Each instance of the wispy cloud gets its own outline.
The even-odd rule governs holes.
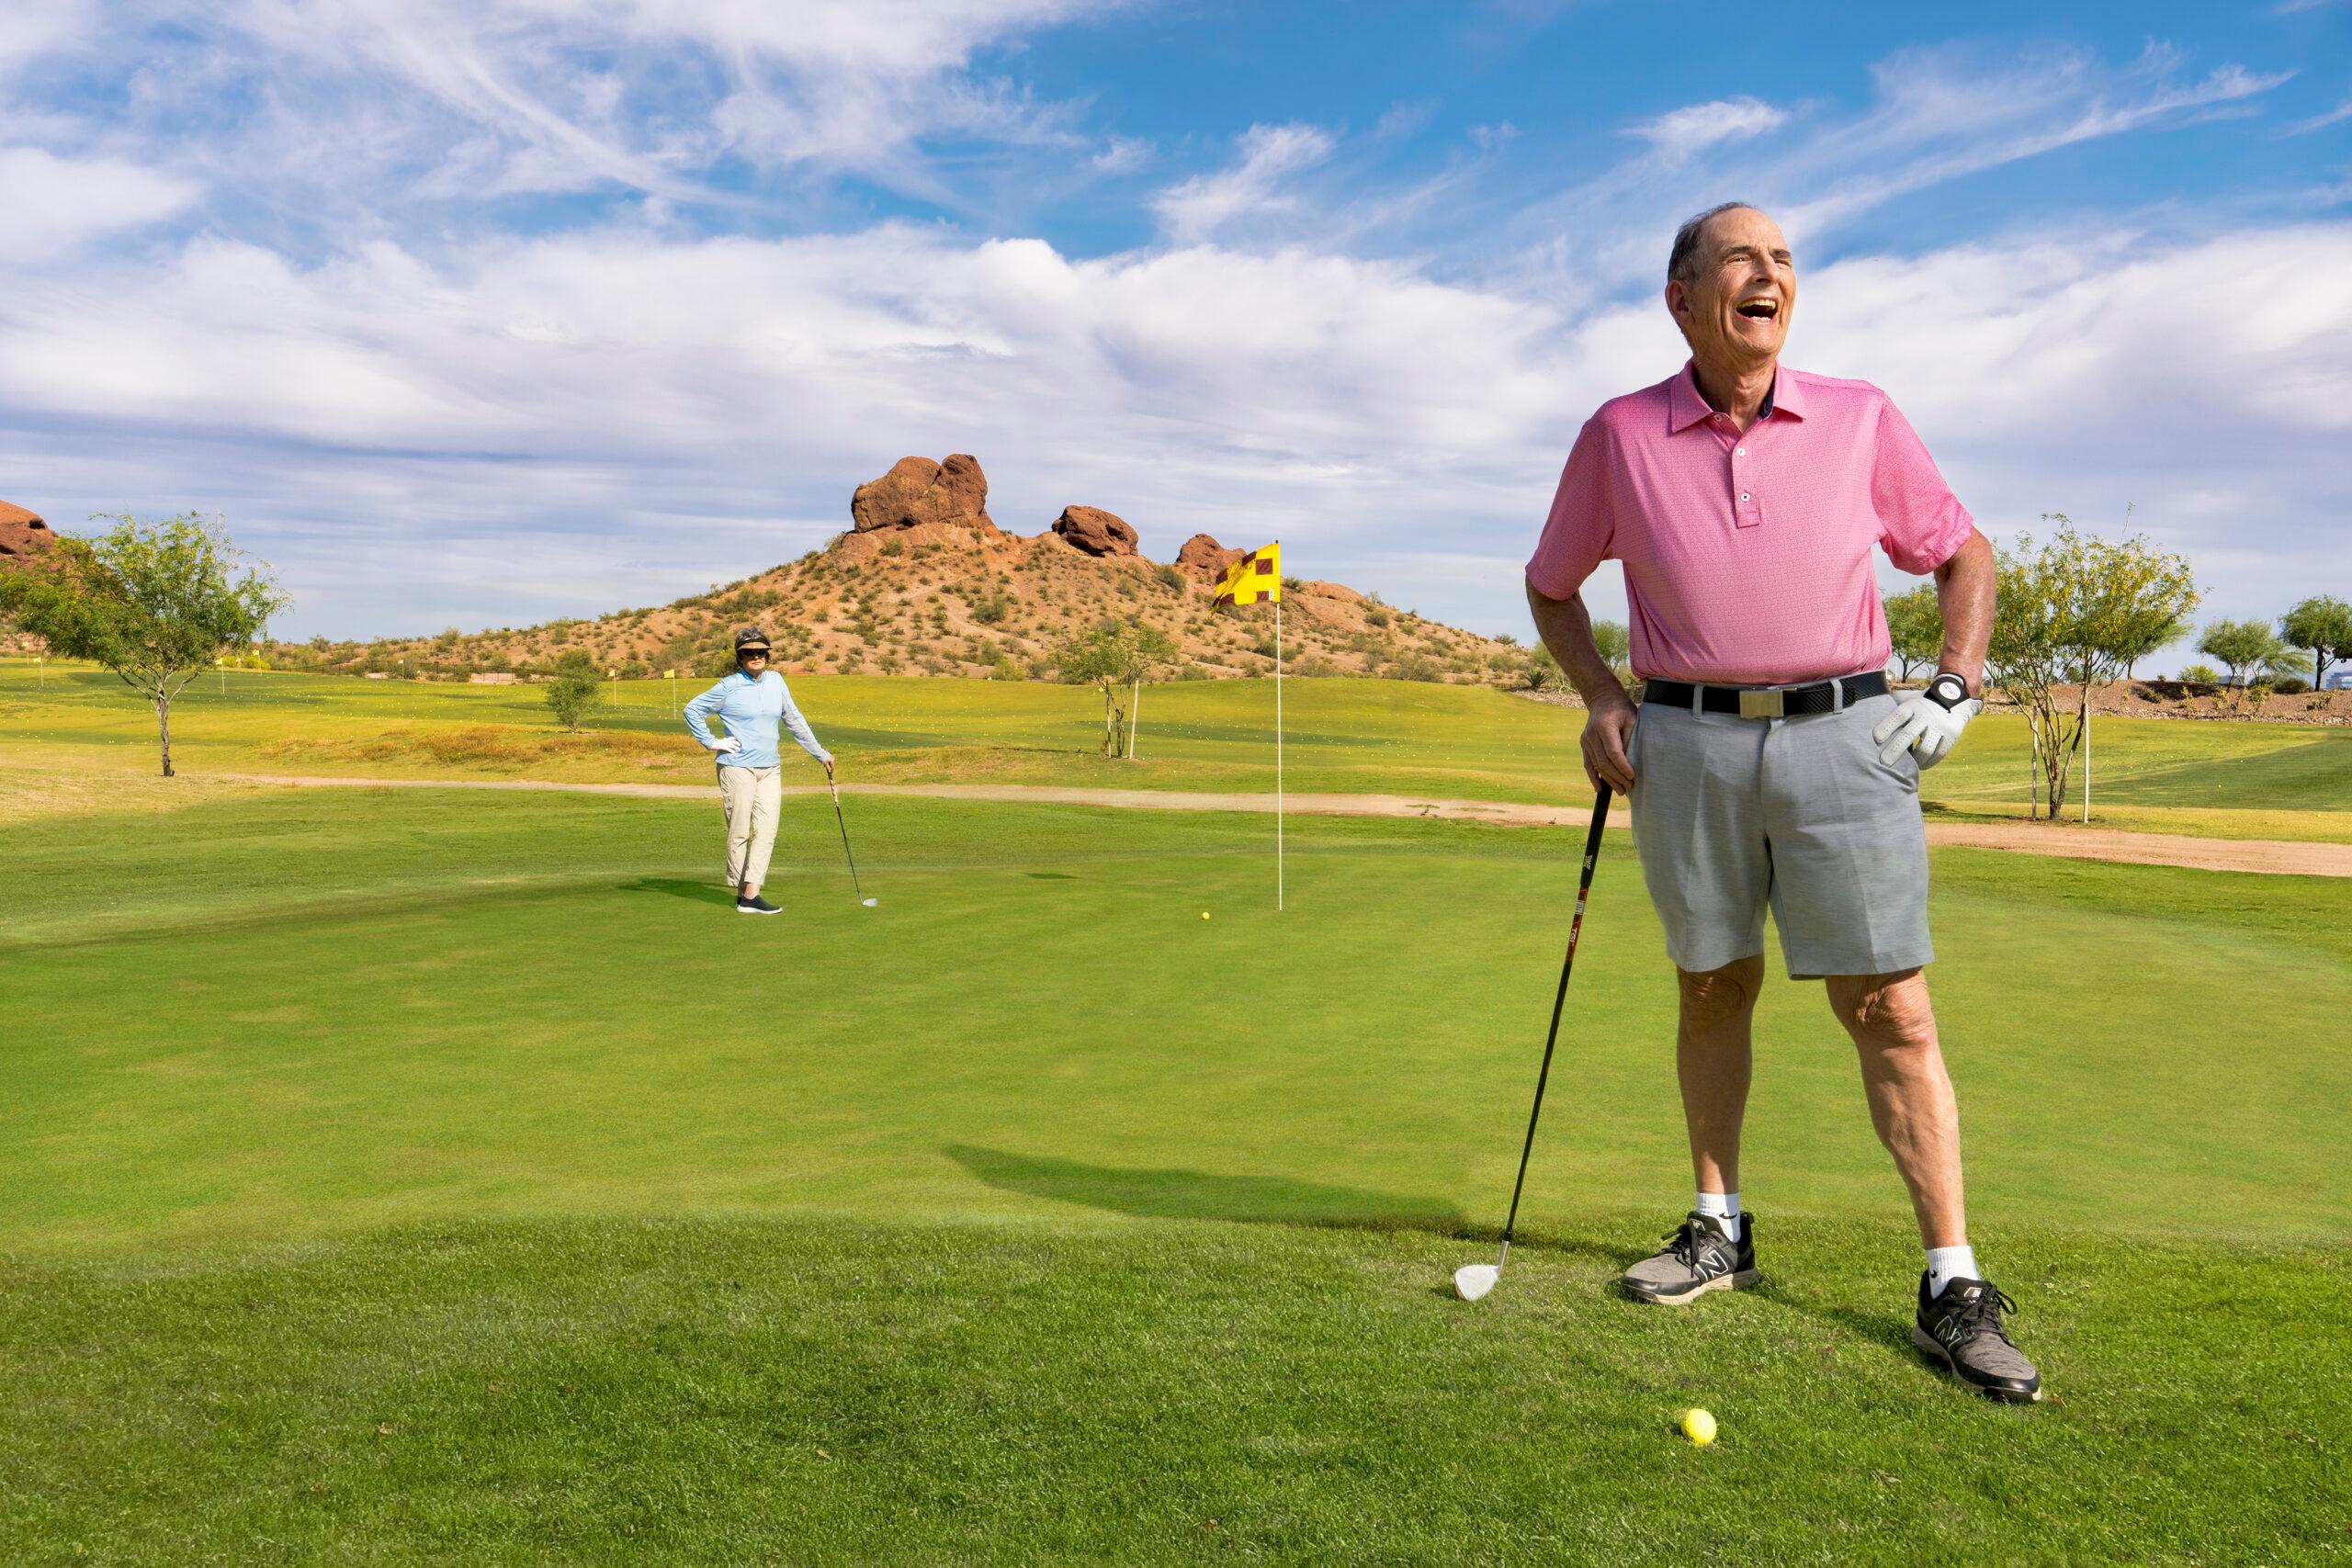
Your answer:
[[[1195,243],[1239,218],[1294,210],[1297,197],[1282,189],[1283,178],[1322,163],[1331,155],[1335,143],[1329,133],[1310,124],[1295,123],[1279,125],[1254,125],[1238,140],[1238,161],[1227,169],[1193,176],[1162,191],[1153,202],[1166,233],[1178,243]]]
[[[2332,109],[2293,123],[2283,129],[2280,134],[2284,136],[2299,136],[2312,133],[2329,126],[2352,118],[2352,99],[2347,99]]]
[[[1647,141],[1662,159],[1678,164],[1694,153],[1728,140],[1754,138],[1779,128],[1788,118],[1785,111],[1751,96],[1740,96],[1682,107],[1631,127],[1627,133]]]
[[[0,148],[0,210],[6,210],[10,243],[31,254],[46,253],[62,259],[90,238],[121,230],[143,227],[185,211],[201,197],[202,186],[191,180],[118,160],[62,158],[38,148]]]

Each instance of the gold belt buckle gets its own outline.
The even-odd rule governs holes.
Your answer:
[[[1779,690],[1755,690],[1742,689],[1739,693],[1739,715],[1743,719],[1784,717],[1783,693]]]

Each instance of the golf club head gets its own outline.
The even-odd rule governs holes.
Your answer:
[[[1498,1281],[1499,1270],[1497,1266],[1487,1264],[1465,1265],[1453,1274],[1453,1285],[1458,1295],[1463,1301],[1475,1302],[1483,1299]]]
[[[871,908],[878,907],[878,899],[874,897],[866,897],[861,900],[863,907]]]

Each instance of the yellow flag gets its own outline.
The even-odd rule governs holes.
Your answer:
[[[1282,601],[1279,541],[1244,555],[1227,569],[1218,583],[1214,602],[1217,604],[1248,604],[1262,600]]]

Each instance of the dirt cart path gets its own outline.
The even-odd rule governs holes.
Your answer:
[[[2273,874],[2352,876],[2352,844],[2219,839],[2030,823],[1930,823],[1926,826],[1929,844],[2086,859]],[[916,796],[1003,803],[1076,805],[1157,810],[1273,812],[1274,795],[1261,793],[1158,791],[1023,785],[847,784],[843,794]],[[1588,813],[1576,807],[1396,795],[1289,794],[1283,802],[1289,812],[1305,815],[1415,817],[1510,826],[1574,826],[1587,819]],[[299,775],[223,774],[223,780],[301,787],[434,788],[602,794],[641,797],[716,800],[712,786],[490,780],[380,779]],[[792,786],[786,795],[823,795],[821,786]],[[1611,825],[1624,826],[1627,815],[1620,802]]]

